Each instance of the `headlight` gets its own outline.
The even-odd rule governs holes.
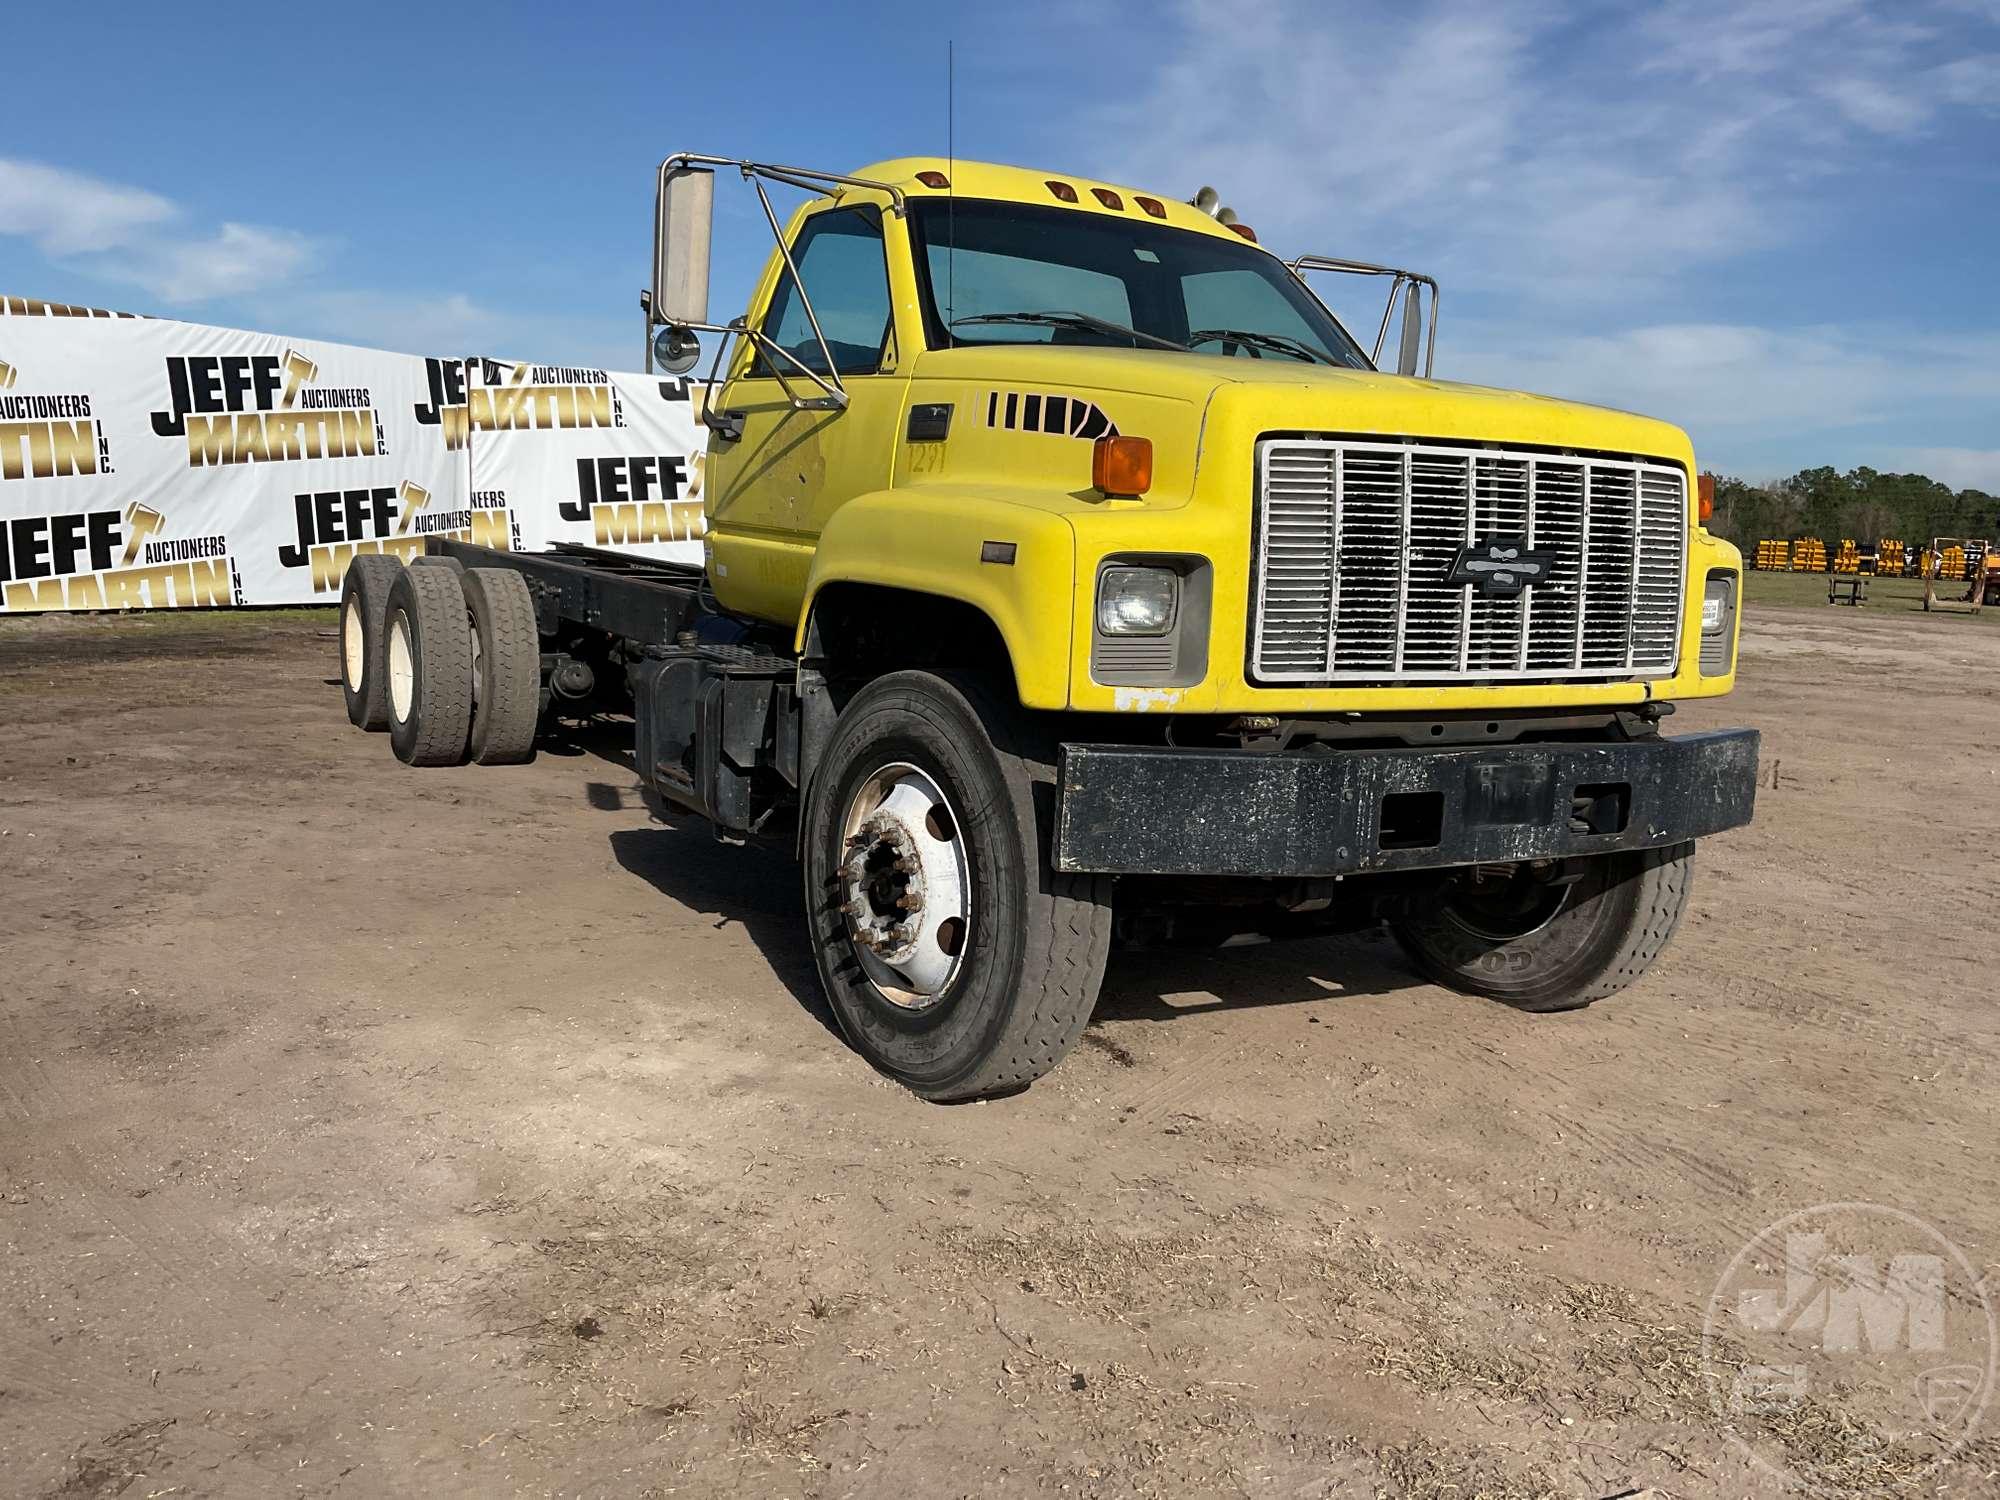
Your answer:
[[[1729,608],[1733,592],[1733,579],[1728,575],[1710,576],[1706,586],[1702,606],[1701,629],[1704,634],[1714,634],[1723,630],[1728,622]]]
[[[1152,567],[1118,566],[1105,568],[1100,576],[1097,609],[1098,630],[1106,636],[1158,636],[1167,634],[1174,627],[1180,576],[1172,570]]]

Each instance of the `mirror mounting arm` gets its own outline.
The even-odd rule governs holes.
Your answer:
[[[1390,276],[1390,290],[1370,360],[1379,367],[1388,327],[1400,294],[1405,296],[1406,333],[1399,355],[1399,364],[1410,366],[1398,373],[1415,374],[1415,325],[1411,320],[1420,307],[1413,309],[1411,302],[1421,296],[1420,288],[1428,291],[1430,313],[1423,351],[1423,379],[1432,378],[1439,307],[1439,287],[1435,279],[1422,273],[1347,259],[1308,254],[1285,263],[1304,285],[1304,271],[1324,271],[1363,276]]]
[[[723,372],[733,340],[742,339],[770,359],[772,378],[776,379],[795,410],[845,410],[850,398],[835,376],[833,384],[799,360],[797,356],[758,330],[750,329],[742,316],[726,324],[701,323],[681,326],[720,335],[706,386],[707,393],[719,393],[724,386]],[[728,442],[740,439],[742,414],[715,410],[712,400],[705,398],[701,404],[700,420],[714,433]],[[785,373],[780,361],[789,363],[822,391],[819,396],[801,396]]]
[[[734,334],[752,343],[771,360],[772,370],[796,409],[839,410],[847,407],[848,397],[826,339],[763,183],[767,180],[839,198],[843,187],[860,187],[880,192],[888,198],[890,212],[898,218],[907,215],[906,194],[893,184],[836,173],[682,151],[665,157],[658,170],[654,258],[656,290],[641,297],[647,321],[647,369],[652,367],[652,329],[659,324],[675,324],[689,330]],[[729,325],[672,319],[662,311],[656,287],[661,278],[667,185],[674,173],[704,170],[733,165],[753,187],[819,347],[827,374],[823,377],[740,318]],[[820,388],[820,396],[800,397],[780,370],[779,359],[787,361]],[[704,257],[699,306],[706,311],[706,262]],[[705,223],[707,209],[700,209]]]
[[[816,376],[812,376],[830,396],[839,396],[838,405],[845,407],[846,394],[810,297],[800,277],[790,248],[785,242],[782,230],[762,182],[751,177],[753,186],[784,262],[786,269],[825,361],[825,367],[831,377],[832,385]],[[773,348],[777,347],[759,333],[757,337],[761,348],[767,345]],[[788,395],[792,395],[789,385],[779,376],[781,383],[785,385]],[[747,179],[751,175],[746,167],[745,174]],[[792,396],[796,407],[799,398]],[[774,362],[774,373],[778,370]],[[792,363],[800,363],[794,358]]]

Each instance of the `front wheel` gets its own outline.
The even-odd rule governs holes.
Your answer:
[[[1054,752],[1013,709],[970,678],[905,670],[872,681],[846,705],[814,775],[804,830],[805,895],[816,961],[835,1016],[850,1042],[875,1066],[929,1100],[963,1100],[1018,1090],[1048,1072],[1066,1055],[1088,1022],[1102,978],[1110,936],[1109,879],[1057,874],[1046,857],[1054,790]]]
[[[1553,1012],[1579,1008],[1618,992],[1641,976],[1664,948],[1686,910],[1695,846],[1689,842],[1663,848],[1600,855],[1577,861],[1475,867],[1447,874],[1435,894],[1389,924],[1392,934],[1424,976],[1455,990],[1489,997],[1528,1012]]]

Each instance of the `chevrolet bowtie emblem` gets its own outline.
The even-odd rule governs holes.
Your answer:
[[[1462,547],[1456,554],[1448,583],[1471,586],[1483,596],[1501,598],[1517,596],[1527,586],[1548,580],[1556,558],[1555,552],[1532,550],[1523,536],[1498,536],[1484,539]]]

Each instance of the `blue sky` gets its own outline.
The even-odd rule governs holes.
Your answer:
[[[1952,483],[2000,487],[2000,0],[1676,0],[1629,6],[1514,0],[1124,4],[1098,0],[852,5],[216,7],[199,19],[161,5],[24,7],[9,16],[8,130],[0,140],[0,291],[431,353],[465,350],[635,369],[653,166],[681,146],[836,169],[945,149],[945,43],[956,43],[958,153],[1108,178],[1184,197],[1211,181],[1272,246],[1418,265],[1445,285],[1439,374],[1629,406],[1688,426],[1705,464],[1759,478],[1822,462],[1922,469]],[[731,196],[719,227],[716,308],[738,306],[769,240],[749,198]]]

